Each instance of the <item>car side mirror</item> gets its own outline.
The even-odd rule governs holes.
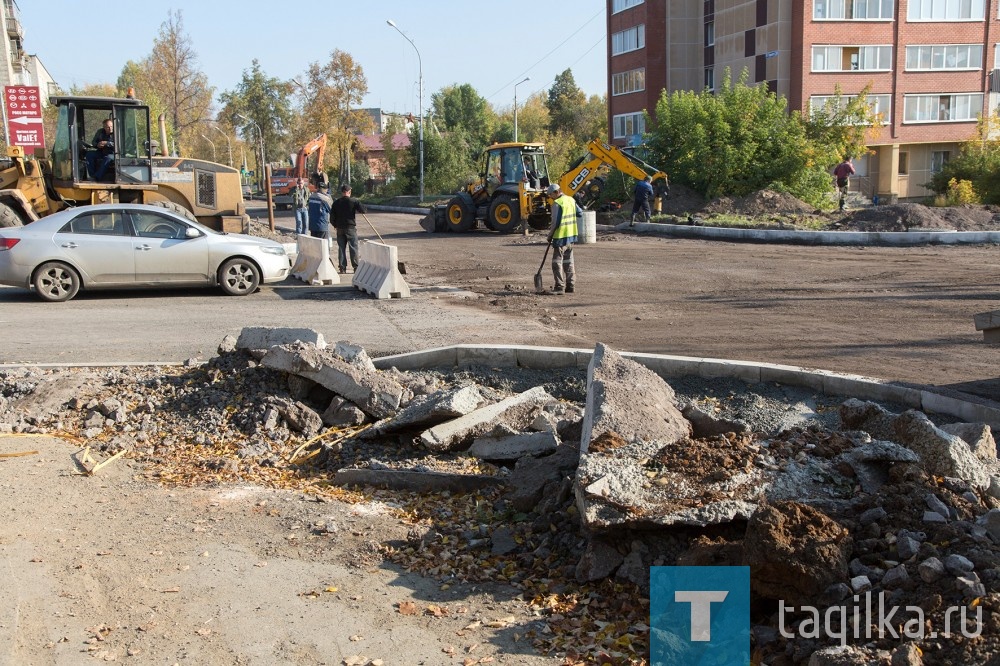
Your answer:
[[[185,232],[185,237],[190,239],[199,237],[203,234],[197,229],[192,227],[188,227]]]

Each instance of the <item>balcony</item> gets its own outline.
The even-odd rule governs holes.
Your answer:
[[[6,26],[8,36],[19,39],[23,39],[23,28],[20,22],[16,5],[12,0],[4,0],[4,15]]]

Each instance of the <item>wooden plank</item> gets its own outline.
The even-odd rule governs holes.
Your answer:
[[[974,321],[976,330],[984,330],[996,328],[1000,328],[1000,310],[981,313],[974,315]]]

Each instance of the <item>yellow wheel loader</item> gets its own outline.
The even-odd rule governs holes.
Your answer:
[[[68,207],[105,203],[143,203],[161,206],[219,231],[246,232],[249,228],[238,170],[220,164],[187,158],[154,156],[148,107],[139,100],[97,97],[57,96],[49,100],[57,108],[58,118],[50,159],[36,151],[35,159],[27,159],[21,147],[8,147],[6,162],[0,161],[0,227],[20,226]],[[92,139],[108,118],[113,122],[112,139],[100,146],[92,145]],[[166,131],[161,128],[162,143]]]
[[[548,229],[551,219],[551,204],[545,192],[551,182],[547,167],[544,143],[503,143],[490,146],[483,154],[479,179],[467,184],[446,205],[444,219],[435,226],[436,231],[468,231],[476,228],[481,220],[487,228],[504,233],[515,233],[525,225],[538,230]],[[588,153],[573,163],[569,170],[556,180],[563,192],[572,196],[585,208],[597,201],[603,189],[608,173],[612,167],[639,180],[650,175],[655,194],[654,210],[660,211],[662,198],[669,192],[668,175],[622,149],[599,140],[588,143]]]

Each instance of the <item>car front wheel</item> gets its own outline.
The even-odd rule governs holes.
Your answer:
[[[256,266],[249,260],[241,258],[235,258],[227,261],[220,267],[218,277],[221,288],[227,295],[238,296],[251,294],[258,288],[260,281],[260,273]]]
[[[58,262],[46,262],[37,268],[32,279],[32,284],[36,292],[41,299],[52,302],[63,302],[71,299],[78,293],[80,286],[80,278],[74,270],[65,264]]]

